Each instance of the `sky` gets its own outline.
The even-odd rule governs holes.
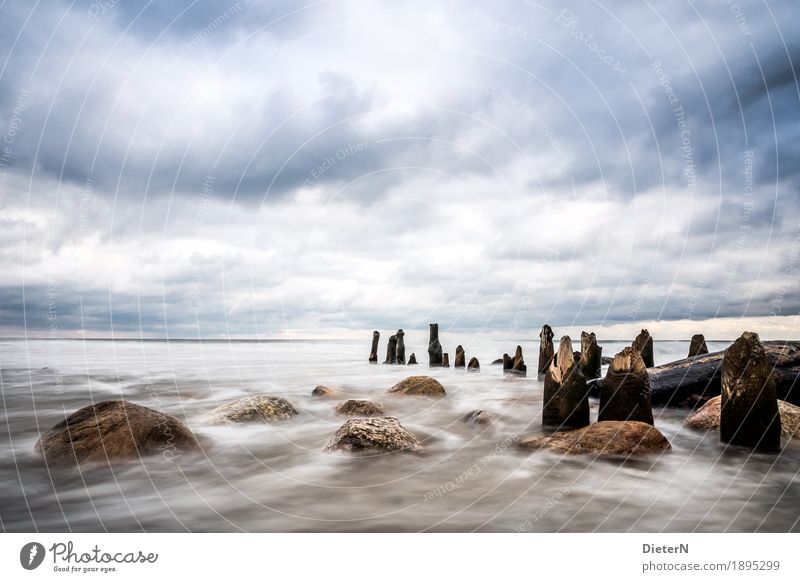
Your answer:
[[[10,1],[0,7],[0,336],[243,337],[249,338],[364,337],[365,330],[423,329],[437,321],[444,330],[536,336],[543,322],[564,329],[595,329],[601,337],[626,337],[646,325],[656,337],[733,337],[748,328],[774,339],[800,337],[797,264],[800,259],[800,7],[797,2],[536,2],[244,1]]]

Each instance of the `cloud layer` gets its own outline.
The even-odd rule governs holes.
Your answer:
[[[308,4],[246,2],[93,3],[5,3],[0,11],[0,207],[0,327],[9,334],[41,332],[189,336],[343,335],[349,330],[419,328],[435,320],[463,330],[534,330],[544,323],[613,328],[642,322],[709,321],[756,317],[764,328],[796,335],[800,310],[795,279],[800,246],[800,115],[798,10],[796,3],[682,3],[669,8],[625,3],[452,2],[443,4],[351,1]]]

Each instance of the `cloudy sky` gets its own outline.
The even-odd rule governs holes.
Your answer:
[[[800,335],[797,264],[800,259],[800,7],[797,2],[501,2],[265,1],[11,1],[0,7],[0,334],[289,337],[349,336],[371,329],[422,329],[435,320],[448,329],[534,335],[541,324],[593,327],[614,336],[647,324],[665,337],[699,330],[714,338],[752,327],[774,338]]]

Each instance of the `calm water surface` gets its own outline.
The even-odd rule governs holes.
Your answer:
[[[427,368],[426,335],[409,331],[406,336],[407,353],[417,352],[418,367],[368,365],[369,336],[362,341],[226,343],[28,340],[0,340],[0,375],[4,413],[0,436],[0,522],[4,531],[656,531],[800,531],[800,443],[789,443],[779,455],[721,452],[717,434],[702,434],[681,429],[686,410],[656,409],[656,425],[674,445],[671,454],[629,462],[558,456],[545,452],[523,453],[508,444],[521,435],[541,433],[542,383],[534,378],[505,377],[491,361],[522,343],[529,368],[535,368],[539,343],[531,340],[500,342],[442,333],[444,348],[453,357],[458,342],[481,361],[481,373]],[[32,450],[39,434],[91,401],[121,398],[162,410],[185,421],[204,442],[205,454],[181,456],[175,463],[158,457],[104,469],[48,469]],[[423,441],[426,454],[360,458],[322,454],[322,446],[344,421],[334,413],[335,401],[311,398],[312,387],[321,383],[342,388],[353,397],[377,400]],[[292,401],[302,414],[289,421],[264,425],[211,426],[203,421],[204,414],[222,402],[257,391],[280,395]],[[384,390],[411,373],[431,374],[444,383],[448,396],[438,400],[389,396]],[[689,342],[656,342],[656,364],[685,357]],[[499,419],[491,428],[469,426],[459,419],[474,408],[493,412]],[[612,355],[626,344],[600,341],[606,355]],[[711,352],[729,344],[709,342]]]

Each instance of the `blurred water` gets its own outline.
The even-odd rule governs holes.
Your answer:
[[[481,360],[481,373],[427,368],[426,336],[418,331],[406,334],[407,355],[415,351],[420,367],[368,365],[369,340],[251,343],[22,340],[0,340],[0,375],[5,424],[0,430],[0,521],[4,531],[746,531],[800,531],[800,445],[790,442],[779,456],[735,451],[722,454],[715,434],[706,435],[681,429],[686,410],[657,409],[656,425],[674,445],[670,454],[638,461],[621,461],[520,452],[508,444],[520,435],[539,433],[543,384],[534,378],[505,377],[491,361],[522,343],[530,370],[536,367],[538,340],[499,341],[444,333],[441,339],[452,360],[457,342]],[[121,398],[164,411],[185,421],[204,442],[205,455],[182,456],[174,463],[160,457],[115,466],[113,470],[48,468],[32,450],[39,434],[91,401]],[[355,458],[323,454],[320,449],[345,419],[334,414],[335,401],[311,398],[311,389],[319,383],[342,388],[354,397],[377,400],[424,442],[426,454]],[[302,413],[292,420],[268,425],[209,426],[202,416],[221,402],[255,391],[286,396]],[[415,373],[432,374],[445,385],[447,398],[435,400],[389,396],[383,392],[403,377]],[[689,342],[655,342],[656,364],[685,357]],[[477,428],[459,420],[472,409],[488,410],[499,418],[493,426]],[[627,344],[599,341],[608,356]],[[711,352],[726,347],[727,343],[709,342]]]

